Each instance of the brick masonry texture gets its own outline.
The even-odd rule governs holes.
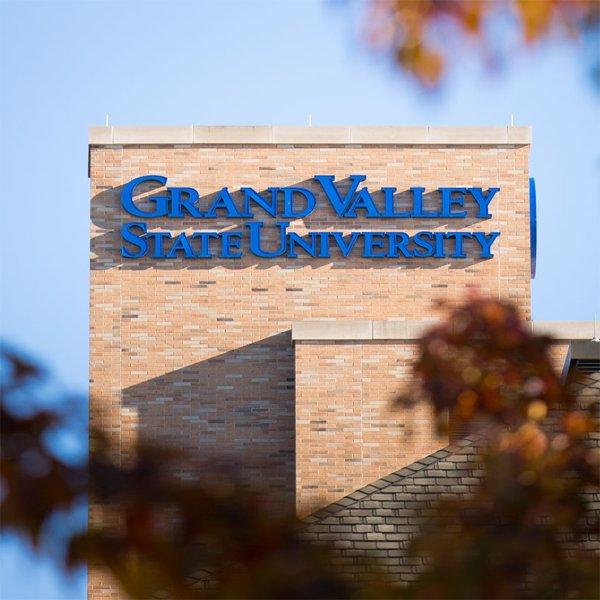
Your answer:
[[[297,514],[304,516],[401,466],[408,464],[445,446],[449,441],[436,435],[431,409],[425,399],[409,407],[396,402],[403,395],[418,392],[418,382],[412,378],[412,365],[416,356],[417,344],[392,341],[353,341],[297,341],[295,345],[296,401],[296,498]],[[562,370],[568,350],[568,343],[556,342],[551,346],[551,358],[558,373]]]
[[[416,351],[416,344],[390,342],[296,342],[296,500],[298,514],[304,515],[388,473],[398,467],[410,463],[446,445],[448,440],[436,436],[431,409],[423,401],[410,407],[400,407],[396,401],[416,385],[411,376],[412,364]]]
[[[433,436],[425,408],[418,407],[395,423],[387,405],[408,372],[413,349],[401,344],[298,344],[295,358],[290,334],[291,322],[306,319],[427,319],[437,316],[436,300],[462,298],[470,288],[514,302],[528,319],[530,315],[530,282],[528,172],[529,145],[370,145],[111,145],[90,147],[91,211],[90,423],[107,427],[117,460],[127,461],[140,440],[171,444],[194,455],[198,464],[183,464],[176,475],[187,479],[215,455],[243,465],[249,482],[259,482],[281,508],[294,507],[297,495],[311,507],[316,500],[326,502],[444,445]],[[458,185],[502,188],[491,204],[492,219],[480,221],[471,212],[466,218],[445,222],[433,220],[337,219],[319,194],[317,210],[307,218],[293,222],[290,230],[302,233],[312,230],[438,230],[501,231],[492,260],[463,259],[377,260],[332,255],[332,259],[260,259],[248,253],[239,260],[123,260],[119,253],[121,223],[135,219],[120,209],[120,186],[136,177],[153,172],[169,177],[168,185],[193,187],[209,197],[225,185],[236,194],[243,185],[262,191],[272,186],[303,185],[318,194],[314,174],[331,174],[344,184],[350,174],[365,173],[370,191],[386,186],[396,186],[401,207],[411,186],[424,186],[429,203],[439,201],[433,191],[440,187]],[[241,228],[244,223],[221,218],[201,223],[192,219],[151,219],[151,228],[172,230]],[[102,586],[91,581],[95,597],[102,597]],[[90,519],[101,518],[99,511],[92,509]],[[274,220],[264,214],[265,228]]]
[[[408,548],[411,541],[426,521],[428,512],[441,497],[464,497],[472,493],[480,483],[483,472],[478,454],[479,440],[477,436],[470,436],[374,481],[305,518],[304,537],[316,543],[326,543],[333,546],[336,563],[342,572],[355,581],[368,581],[378,575],[369,565],[374,564],[397,583],[407,583],[417,578],[424,565],[420,560],[409,557]],[[589,512],[586,524],[589,529],[582,540],[563,540],[568,544],[575,544],[588,550],[600,553],[600,536],[597,525],[600,514],[600,495],[598,489],[589,488],[583,498]],[[600,362],[596,361],[594,372],[585,373],[575,387],[581,406],[600,401]],[[593,447],[600,448],[600,434],[594,431],[588,441]]]

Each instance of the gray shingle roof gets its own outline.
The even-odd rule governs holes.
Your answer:
[[[420,560],[408,557],[408,545],[426,518],[428,512],[442,496],[465,496],[473,492],[480,482],[483,473],[478,455],[480,436],[471,435],[353,492],[304,519],[305,527],[304,536],[313,542],[331,544],[335,550],[337,563],[342,571],[356,581],[367,581],[376,576],[364,560],[365,556],[371,559],[395,581],[408,582],[416,578],[423,566]],[[589,369],[583,373],[574,390],[583,403],[600,397],[600,364],[597,370]],[[600,499],[596,490],[590,490],[584,499],[597,518],[600,514]],[[600,542],[598,535],[591,535],[583,545],[600,551]],[[592,434],[591,444],[600,447],[600,434]]]
[[[447,447],[421,459],[362,488],[333,503],[304,519],[306,526],[304,536],[314,542],[327,542],[336,549],[338,566],[348,575],[360,581],[369,579],[371,575],[368,567],[361,558],[365,556],[376,560],[377,564],[395,579],[402,581],[408,581],[415,577],[420,567],[407,556],[408,544],[426,517],[427,511],[443,496],[469,494],[478,485],[482,472],[477,455],[477,436],[469,436]]]

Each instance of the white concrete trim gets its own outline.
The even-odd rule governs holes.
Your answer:
[[[440,321],[432,320],[425,320],[421,321],[411,320],[384,321],[376,320],[307,320],[305,321],[297,321],[292,323],[292,337],[293,341],[312,340],[316,341],[324,340],[416,340],[430,327]]]
[[[547,335],[559,340],[591,340],[594,336],[594,321],[535,321],[531,323],[533,332],[539,335]]]
[[[409,341],[418,339],[427,329],[439,321],[433,320],[317,320],[305,320],[292,323],[292,337],[293,341],[346,340],[400,340]],[[547,335],[559,341],[591,340],[594,334],[594,321],[537,321],[531,323],[532,331],[539,335]]]
[[[292,324],[292,340],[369,340],[373,339],[373,321],[369,320],[351,320],[347,321],[338,320],[334,321],[299,321]]]
[[[275,145],[279,144],[318,145],[442,145],[529,145],[532,141],[531,126],[449,127],[408,127],[386,126],[371,127],[353,126],[348,127],[298,126],[214,126],[189,125],[185,126],[114,126],[89,128],[89,144],[93,146],[115,145],[168,144],[241,144]]]
[[[426,320],[420,321],[407,320],[403,321],[373,321],[373,339],[380,340],[398,339],[403,340],[417,340],[431,327],[439,323],[439,320]]]

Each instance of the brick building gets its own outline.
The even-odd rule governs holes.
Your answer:
[[[392,408],[391,400],[412,383],[409,378],[415,339],[429,322],[441,318],[436,300],[461,297],[471,288],[512,301],[530,318],[531,242],[529,160],[531,133],[528,127],[443,128],[423,127],[103,127],[90,129],[91,231],[90,422],[107,426],[118,456],[126,460],[140,439],[173,444],[205,461],[215,456],[243,463],[249,482],[259,479],[282,509],[294,507],[304,517],[444,448],[449,441],[436,437],[428,407]],[[232,237],[258,219],[263,223],[261,247],[273,250],[279,241],[278,222],[288,221],[287,231],[295,234],[296,249],[271,258],[250,252],[248,236]],[[593,337],[588,323],[534,324],[557,334],[556,361],[562,367],[571,341]],[[268,202],[287,197],[284,188],[316,202],[313,210],[295,219],[278,203],[276,214],[270,214]],[[145,253],[123,235],[125,225],[143,220],[155,246]],[[156,250],[159,240],[171,242],[181,232],[208,245],[191,258],[185,247]],[[171,210],[142,220],[123,209],[127,194],[140,212],[149,215],[169,198]],[[340,198],[349,200],[341,217],[327,194],[326,181],[334,181]],[[420,251],[408,257],[403,242],[424,231]],[[497,233],[489,258],[478,243],[492,231]],[[108,595],[101,580],[89,579],[92,596]],[[227,243],[234,259],[208,244]],[[488,215],[473,199],[490,198]],[[178,475],[184,479],[197,465],[183,465]],[[132,188],[130,182],[150,174],[155,177]],[[257,210],[254,218],[247,217],[247,198]],[[158,230],[171,232],[169,239],[151,234]],[[201,216],[188,203],[196,197]],[[356,200],[364,186],[371,192]],[[356,173],[367,177],[357,185]],[[383,210],[389,200],[395,211]]]

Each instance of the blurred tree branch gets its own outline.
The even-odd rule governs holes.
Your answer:
[[[0,356],[0,370],[2,377],[0,478],[2,484],[1,529],[19,532],[41,551],[41,534],[55,512],[66,511],[89,496],[91,509],[101,511],[100,518],[92,520],[88,528],[70,537],[64,567],[69,569],[84,562],[97,569],[108,569],[130,597],[147,598],[160,594],[180,598],[335,598],[389,596],[391,587],[382,579],[380,585],[363,590],[338,573],[326,548],[315,547],[301,537],[301,525],[293,515],[274,514],[256,493],[238,485],[235,467],[209,480],[183,482],[173,477],[178,465],[190,458],[172,448],[141,444],[130,464],[118,465],[102,431],[92,431],[93,447],[87,464],[74,465],[62,459],[48,442],[48,434],[64,420],[65,405],[55,409],[37,409],[45,377],[40,369],[16,353],[4,350]],[[199,586],[195,575],[198,571],[204,575],[204,584]]]
[[[589,490],[598,491],[598,453],[586,442],[596,427],[592,405],[582,405],[569,392],[552,367],[549,354],[550,339],[534,335],[512,306],[498,301],[476,298],[451,311],[448,319],[421,338],[416,371],[437,415],[439,428],[452,434],[476,429],[480,435],[484,477],[474,496],[442,499],[434,509],[427,525],[412,542],[411,556],[425,559],[425,567],[416,580],[404,588],[391,584],[380,571],[374,583],[358,585],[341,574],[330,548],[313,546],[302,536],[302,525],[291,515],[273,515],[258,495],[238,485],[235,468],[219,474],[217,482],[179,481],[172,475],[187,456],[168,448],[141,444],[134,460],[125,465],[116,464],[101,432],[92,432],[97,439],[87,464],[72,464],[54,451],[48,434],[65,420],[65,411],[40,408],[36,400],[45,377],[39,369],[14,352],[3,351],[0,360],[2,384],[1,530],[14,529],[40,548],[40,534],[54,513],[82,501],[89,490],[91,506],[101,514],[88,529],[71,537],[65,567],[83,563],[110,570],[128,596],[146,598],[157,594],[183,598],[338,598],[359,597],[382,598],[589,598],[598,596],[598,559],[583,543],[598,526],[584,499]],[[367,556],[355,559],[377,572],[377,565]]]
[[[369,0],[364,25],[367,40],[375,48],[390,53],[400,69],[411,76],[425,89],[432,89],[439,85],[453,58],[457,58],[456,41],[471,45],[471,53],[492,65],[515,54],[520,43],[527,48],[555,37],[567,39],[574,43],[589,40],[591,47],[592,74],[596,85],[600,82],[598,29],[600,20],[600,3],[596,0]],[[507,28],[517,32],[517,39],[510,48],[501,49],[497,39],[504,34],[490,25],[504,22]]]

